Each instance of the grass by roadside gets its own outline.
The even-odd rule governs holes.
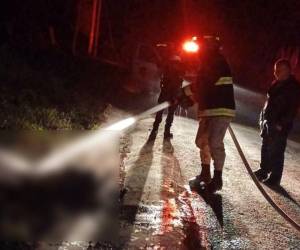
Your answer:
[[[19,130],[69,130],[74,129],[78,130],[95,128],[101,124],[105,119],[103,113],[107,105],[105,100],[108,93],[108,88],[111,86],[110,71],[104,66],[92,61],[79,59],[66,55],[59,51],[32,51],[34,52],[19,51],[7,45],[0,49],[0,129]]]

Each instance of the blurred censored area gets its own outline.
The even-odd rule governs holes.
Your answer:
[[[85,241],[107,239],[112,238],[110,242],[114,241],[113,237],[117,237],[117,234],[106,236],[106,232],[114,232],[118,228],[117,219],[119,192],[119,177],[120,159],[119,155],[120,145],[120,137],[118,133],[106,131],[100,133],[95,131],[87,133],[46,132],[40,133],[27,132],[7,134],[7,132],[0,135],[1,139],[0,154],[0,229],[1,241],[24,241],[28,242],[45,241],[51,242],[70,241]]]

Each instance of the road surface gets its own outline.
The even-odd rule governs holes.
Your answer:
[[[149,118],[140,122],[128,136],[129,150],[124,160],[126,174],[125,185],[129,190],[124,199],[121,214],[121,241],[127,242],[131,248],[143,248],[148,247],[168,249],[299,249],[300,241],[300,235],[280,217],[261,195],[248,175],[230,137],[226,135],[225,141],[227,156],[224,172],[224,187],[222,191],[214,195],[200,195],[190,190],[189,179],[200,173],[200,166],[199,152],[194,144],[197,122],[186,118],[176,117],[173,128],[174,139],[170,141],[163,141],[163,131],[161,130],[155,143],[145,144],[148,134],[147,129],[151,127],[153,119]],[[300,151],[300,144],[289,142],[286,157],[286,166],[281,189],[276,191],[266,188],[272,196],[296,221],[300,222],[300,196],[299,192],[300,184],[300,160],[298,156]],[[233,124],[233,127],[253,169],[257,168],[259,161],[260,139],[257,131],[249,127]]]
[[[37,245],[29,247],[24,243],[19,249],[59,250],[112,249],[274,249],[300,249],[300,233],[296,231],[271,207],[259,192],[248,175],[230,137],[226,134],[225,143],[227,155],[224,172],[224,189],[214,195],[200,194],[190,189],[189,180],[200,172],[199,152],[194,143],[198,124],[196,120],[176,116],[173,125],[174,140],[163,141],[163,123],[155,143],[146,143],[154,117],[149,117],[140,121],[122,135],[120,146],[121,159],[119,164],[111,163],[111,157],[101,149],[117,142],[107,141],[99,145],[60,169],[50,168],[46,175],[32,177],[32,173],[40,172],[25,161],[16,168],[7,168],[0,164],[0,194],[1,208],[0,213],[1,221],[0,228],[2,235],[12,235],[17,239],[24,239],[38,241]],[[263,97],[245,89],[237,88],[237,100],[238,116],[232,126],[253,169],[259,166],[261,142],[255,126],[259,110],[263,101]],[[300,161],[299,154],[300,150],[299,137],[299,123],[297,121],[292,140],[288,142],[282,187],[276,190],[265,187],[268,192],[288,214],[300,224]],[[124,98],[124,103],[131,103],[133,107],[138,107],[137,103],[141,104],[138,110],[126,112],[113,108],[106,113],[110,121],[117,121],[142,109],[145,104],[151,107],[156,98],[142,99]],[[40,154],[47,155],[48,149],[43,147],[48,143],[29,143],[25,148],[29,156],[35,147]],[[117,198],[115,190],[120,181],[127,191],[120,203],[116,202]],[[55,149],[62,134],[54,135],[49,135]],[[7,243],[0,242],[2,248],[7,249],[12,246]],[[116,100],[122,107],[122,98]],[[8,159],[18,159],[6,155]],[[60,159],[65,159],[64,153]],[[116,174],[120,168],[121,174]],[[23,162],[21,157],[18,162]],[[115,156],[119,154],[118,149]]]

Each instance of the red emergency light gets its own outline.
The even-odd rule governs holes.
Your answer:
[[[183,46],[183,50],[186,52],[191,53],[197,53],[199,51],[200,47],[198,43],[196,42],[197,38],[195,37],[193,37],[192,40],[191,40],[184,42]]]

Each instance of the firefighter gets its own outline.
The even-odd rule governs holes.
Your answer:
[[[223,141],[227,130],[231,122],[235,115],[235,102],[234,97],[233,82],[230,68],[221,52],[221,47],[219,38],[210,36],[204,37],[200,53],[200,64],[199,66],[197,80],[194,86],[195,99],[198,104],[198,110],[199,126],[195,142],[200,151],[201,165],[201,173],[196,178],[197,182],[202,183],[204,182],[207,190],[213,193],[222,189],[222,173],[225,160],[225,150]],[[214,175],[211,179],[210,165],[213,159],[214,169]]]
[[[157,102],[160,103],[167,101],[171,102],[172,104],[168,109],[168,114],[166,120],[164,134],[164,139],[170,139],[174,137],[170,130],[173,122],[174,116],[175,110],[176,112],[177,105],[175,101],[181,88],[183,80],[183,73],[181,61],[181,57],[174,55],[170,57],[164,70],[160,84],[161,88],[161,92]],[[149,140],[155,140],[158,130],[160,123],[161,123],[164,110],[163,110],[156,113],[155,121],[154,121],[152,130],[149,137]]]
[[[260,124],[262,141],[260,170],[255,171],[255,174],[260,181],[264,180],[267,185],[276,186],[280,185],[283,171],[284,161],[284,154],[287,142],[288,135],[293,125],[293,121],[297,113],[299,105],[300,89],[300,85],[291,72],[291,66],[288,60],[280,59],[275,63],[274,72],[275,79],[268,92],[266,102],[260,116]]]

